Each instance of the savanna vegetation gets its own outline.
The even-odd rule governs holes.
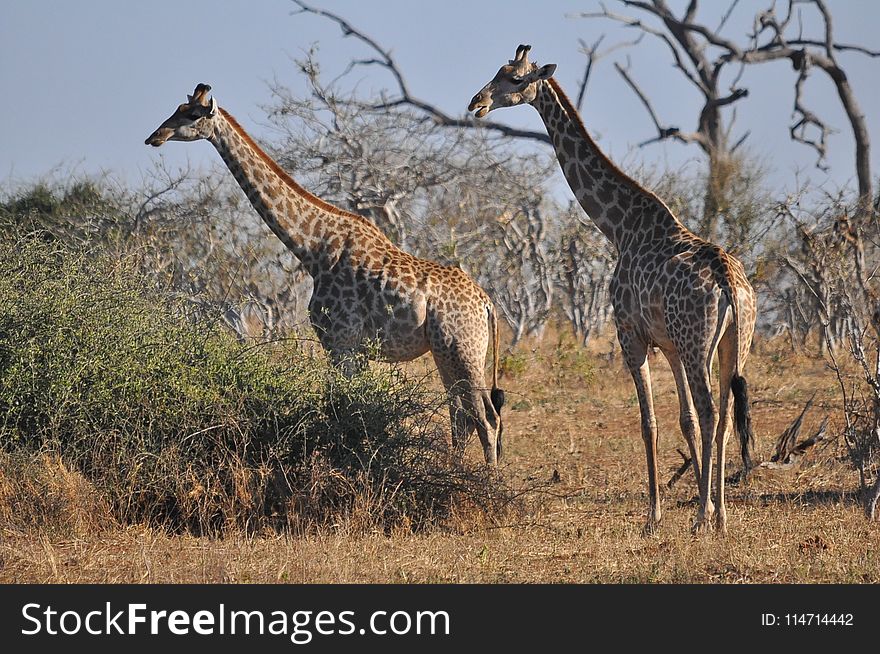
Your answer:
[[[697,486],[683,460],[675,385],[664,361],[652,361],[664,491],[664,525],[655,536],[642,535],[647,488],[637,398],[616,346],[607,290],[615,253],[579,208],[561,199],[556,162],[535,135],[510,133],[497,124],[457,123],[417,98],[361,98],[344,76],[327,82],[314,51],[297,63],[312,93],[302,98],[277,83],[267,112],[279,138],[264,146],[308,188],[327,200],[368,217],[408,252],[464,268],[490,293],[504,319],[501,385],[505,388],[505,458],[497,473],[487,472],[473,443],[462,459],[451,451],[446,403],[433,365],[427,357],[401,367],[375,363],[350,380],[333,368],[307,326],[308,276],[258,218],[226,172],[155,169],[142,185],[70,175],[6,185],[0,194],[0,582],[880,582],[876,512],[880,450],[880,362],[873,274],[877,240],[877,199],[860,157],[857,187],[831,195],[809,187],[779,198],[763,184],[765,166],[742,142],[675,132],[656,124],[661,137],[701,144],[706,164],[695,172],[626,165],[628,171],[663,197],[687,225],[741,257],[759,297],[758,332],[747,370],[760,466],[744,481],[731,461],[727,535],[691,536]],[[838,66],[828,28],[828,61],[781,38],[791,19],[765,15],[770,42],[721,54],[723,63],[752,64],[750,51]],[[718,111],[747,94],[722,102],[717,85],[705,87],[706,106]],[[799,99],[807,63],[793,69]],[[372,63],[399,73],[398,62],[380,57]]]

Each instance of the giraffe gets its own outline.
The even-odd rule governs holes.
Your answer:
[[[495,467],[502,451],[502,426],[500,413],[505,397],[497,382],[499,351],[498,323],[495,307],[488,295],[463,270],[422,259],[400,250],[369,220],[326,203],[301,187],[257,145],[233,117],[209,97],[211,86],[202,83],[144,142],[157,148],[167,141],[207,140],[213,145],[261,218],[302,264],[314,281],[309,307],[310,321],[332,361],[350,376],[358,369],[354,362],[370,354],[368,343],[378,343],[377,357],[390,362],[410,361],[430,351],[449,397],[453,446],[460,450],[475,429],[478,433],[487,464]],[[484,370],[491,332],[494,347],[491,390],[485,387]]]
[[[752,438],[746,382],[742,374],[753,335],[756,312],[755,296],[740,262],[720,248],[699,238],[681,223],[663,201],[618,169],[589,136],[577,112],[553,76],[556,64],[540,66],[528,60],[529,45],[520,45],[515,55],[472,100],[468,108],[479,118],[500,107],[530,104],[538,111],[545,125],[565,177],[582,208],[615,247],[619,256],[610,284],[616,329],[625,362],[636,386],[648,471],[649,505],[645,533],[654,533],[661,520],[657,459],[657,429],[647,354],[650,347],[659,347],[672,368],[679,398],[680,426],[690,450],[699,490],[699,505],[693,531],[709,530],[714,512],[717,528],[727,530],[724,491],[725,446],[733,420],[728,407],[731,393],[745,471],[751,468],[749,449]],[[717,408],[713,397],[711,382],[712,359],[718,352],[720,396]],[[711,496],[713,439],[717,449],[714,502]]]

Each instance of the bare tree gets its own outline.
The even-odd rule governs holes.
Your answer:
[[[126,244],[127,249],[137,249],[144,262],[145,272],[155,278],[157,282],[185,297],[194,312],[223,320],[239,333],[236,322],[227,318],[243,311],[253,319],[259,307],[267,338],[295,330],[306,321],[306,308],[312,282],[298,262],[280,242],[269,234],[238,186],[231,181],[226,171],[201,172],[188,169],[170,170],[160,164],[145,177],[141,186],[129,191],[126,198],[127,214],[131,216],[131,235]]]
[[[872,307],[865,301],[872,296],[869,286],[871,275],[866,277],[852,255],[853,246],[843,234],[847,234],[849,223],[847,216],[858,210],[848,199],[845,190],[808,203],[804,190],[778,203],[775,209],[783,228],[776,234],[776,242],[768,245],[761,285],[766,311],[780,327],[779,332],[788,332],[793,348],[804,348],[811,334],[817,334],[820,353],[830,349],[832,354],[839,354],[847,343],[849,324],[854,320],[865,322]]]
[[[516,345],[523,336],[534,334],[540,335],[554,305],[554,263],[548,250],[549,242],[547,234],[549,227],[546,215],[540,204],[533,199],[528,199],[521,209],[503,216],[499,224],[502,265],[507,274],[500,276],[494,275],[487,281],[488,289],[513,331],[511,346]]]
[[[858,472],[865,513],[870,520],[877,519],[877,506],[880,499],[880,304],[870,317],[870,327],[853,319],[847,326],[848,354],[855,362],[862,377],[860,381],[849,380],[833,354],[830,359],[832,368],[836,373],[841,392],[844,427],[843,434],[851,465]],[[841,303],[845,303],[849,297],[847,289],[840,289]]]
[[[611,307],[608,282],[613,271],[615,256],[614,249],[592,222],[580,220],[580,208],[572,205],[569,209],[568,228],[563,232],[559,241],[560,274],[556,281],[560,287],[562,309],[583,343],[587,344],[594,333],[602,330],[611,321]]]
[[[732,133],[735,121],[735,112],[729,121],[725,122],[722,111],[748,95],[748,90],[737,86],[738,77],[726,88],[722,88],[722,75],[726,61],[722,55],[712,56],[715,51],[709,48],[726,22],[729,12],[714,31],[704,27],[692,30],[699,3],[692,1],[681,16],[676,16],[663,0],[657,0],[652,3],[621,0],[628,7],[640,10],[659,20],[659,25],[652,25],[638,18],[610,11],[603,3],[599,12],[584,12],[579,16],[592,19],[599,18],[611,20],[659,39],[669,50],[676,70],[699,92],[704,99],[698,114],[696,129],[689,131],[663,122],[630,71],[630,67],[615,63],[615,69],[632,89],[646,109],[657,131],[656,136],[642,141],[640,147],[670,139],[687,144],[697,144],[707,156],[709,173],[705,183],[702,217],[697,229],[706,239],[716,240],[717,223],[732,202],[729,191],[738,164],[733,156],[749,136],[747,131],[733,140]]]
[[[803,98],[803,88],[809,74],[815,67],[823,71],[834,85],[843,108],[847,116],[855,142],[855,170],[858,182],[858,204],[860,217],[865,220],[870,213],[873,196],[873,181],[870,170],[870,140],[864,116],[848,78],[838,59],[838,54],[848,52],[880,58],[880,50],[872,50],[859,45],[841,44],[834,39],[833,18],[824,0],[789,0],[786,16],[781,19],[777,16],[774,3],[766,10],[757,14],[749,46],[742,48],[731,42],[724,42],[726,60],[752,64],[788,60],[797,74],[794,86],[794,121],[790,129],[792,139],[813,148],[818,155],[817,166],[823,167],[827,148],[827,137],[831,130],[823,120],[806,107]],[[816,38],[803,37],[800,6],[812,6],[821,17],[824,32]],[[807,130],[811,126],[818,131],[818,137],[810,136]],[[795,28],[799,29],[796,34],[786,34]]]
[[[352,37],[360,41],[372,51],[372,56],[351,61],[343,76],[358,66],[379,66],[388,72],[397,88],[395,94],[364,103],[363,107],[375,110],[387,110],[402,107],[414,108],[431,119],[437,125],[449,127],[474,127],[475,123],[470,117],[456,118],[443,111],[434,104],[414,96],[411,91],[401,68],[388,49],[384,48],[372,38],[356,28],[341,16],[329,11],[311,6],[302,0],[292,0],[300,8],[296,13],[305,13],[326,18],[337,24],[345,37]],[[486,120],[480,122],[481,127],[504,136],[531,139],[549,144],[550,140],[546,132],[517,129],[501,123]]]
[[[739,85],[745,65],[783,60],[789,60],[796,73],[794,84],[794,118],[790,130],[791,138],[814,149],[818,155],[817,165],[824,170],[829,126],[804,104],[803,89],[810,71],[815,67],[825,72],[835,85],[856,142],[855,167],[858,180],[860,216],[867,217],[873,197],[869,152],[869,137],[864,118],[848,79],[838,60],[837,53],[852,52],[877,58],[880,53],[861,46],[836,43],[834,38],[832,16],[823,0],[789,0],[786,18],[778,19],[774,2],[768,9],[757,13],[745,45],[722,34],[739,0],[732,0],[716,27],[698,20],[698,1],[691,0],[681,14],[676,14],[664,0],[639,1],[620,0],[621,4],[648,19],[612,12],[603,4],[601,11],[581,13],[583,17],[608,19],[657,38],[669,48],[675,68],[704,98],[695,130],[690,132],[662,122],[627,67],[615,64],[616,69],[645,106],[658,134],[640,145],[669,139],[696,144],[707,154],[709,172],[705,194],[703,235],[713,239],[715,223],[731,200],[727,189],[737,165],[732,156],[748,137],[748,131],[732,140],[731,131],[735,118],[735,109],[726,125],[721,111],[748,95],[748,89]],[[824,26],[823,34],[816,38],[806,38],[800,33],[789,35],[789,30],[802,29],[801,6],[810,6],[818,12]],[[720,86],[727,65],[738,65],[738,70],[725,89]]]

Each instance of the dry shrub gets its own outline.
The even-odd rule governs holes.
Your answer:
[[[115,524],[108,504],[100,492],[78,472],[69,468],[57,455],[42,453],[34,457],[22,454],[0,454],[0,528],[25,531],[36,529],[58,536],[71,536],[97,532]]]

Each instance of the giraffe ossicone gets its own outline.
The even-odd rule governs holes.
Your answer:
[[[738,259],[693,234],[676,218],[664,202],[616,167],[591,139],[574,106],[553,77],[556,65],[537,66],[528,56],[531,46],[521,44],[514,55],[472,99],[468,109],[480,118],[499,108],[529,103],[541,114],[564,175],[584,211],[617,249],[618,260],[610,285],[616,327],[624,359],[637,389],[648,470],[649,504],[646,532],[652,532],[661,520],[657,459],[657,430],[647,355],[649,347],[656,346],[665,354],[675,378],[680,403],[680,425],[690,450],[701,497],[694,529],[708,529],[713,512],[720,530],[726,527],[724,492],[725,445],[733,422],[728,402],[732,391],[735,419],[745,471],[752,467],[749,449],[752,438],[746,383],[742,374],[753,335],[756,312],[755,294]],[[715,405],[711,383],[712,360],[717,352],[719,364],[719,407]],[[711,494],[712,452],[713,442],[717,450],[714,502]]]
[[[239,123],[210,96],[211,86],[199,83],[192,94],[144,142],[157,148],[166,142],[207,140],[215,147],[256,211],[275,235],[291,250],[314,280],[308,315],[319,339],[333,361],[349,373],[355,371],[351,363],[371,353],[368,343],[378,343],[378,357],[391,362],[412,360],[430,351],[449,396],[453,443],[460,448],[476,429],[488,464],[495,465],[502,451],[502,423],[500,413],[504,398],[497,384],[499,349],[497,313],[489,296],[461,269],[422,259],[400,250],[368,219],[335,207],[306,191],[256,144]],[[490,337],[493,345],[492,386],[486,387],[484,372]]]

